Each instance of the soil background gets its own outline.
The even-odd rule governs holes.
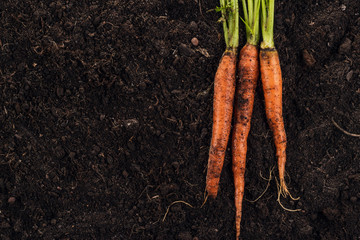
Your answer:
[[[212,11],[219,3],[214,0],[161,0],[57,1],[1,0],[0,8],[0,238],[5,239],[201,239],[234,239],[234,189],[231,167],[231,152],[229,148],[222,173],[219,196],[214,200],[208,200],[203,207],[207,160],[211,135],[213,82],[218,63],[225,48],[218,12]],[[360,134],[360,2],[356,0],[327,1],[323,0],[276,0],[275,39],[283,71],[283,111],[288,140],[286,169],[291,192],[301,200],[282,199],[283,205],[290,209],[302,209],[298,212],[285,211],[277,202],[276,180],[270,181],[270,187],[258,201],[252,203],[266,188],[270,169],[277,164],[272,136],[266,121],[261,83],[257,89],[248,149],[245,198],[243,211],[241,239],[360,239],[360,138],[340,130],[336,125],[351,133]],[[244,25],[240,26],[240,45],[245,44]],[[196,46],[190,43],[195,36],[200,43]]]

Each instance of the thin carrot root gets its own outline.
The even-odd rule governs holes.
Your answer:
[[[192,208],[196,208],[194,206],[187,202],[180,200],[172,202],[169,206],[168,206],[166,211],[164,215],[162,220],[163,222],[165,221],[167,216],[169,212],[171,207],[175,204],[181,203],[186,205]],[[198,208],[202,208],[204,206],[207,201],[209,195],[205,192],[204,193],[204,200],[200,207]]]
[[[281,186],[277,180],[276,178],[275,178],[277,186],[278,192],[277,201],[281,207],[285,210],[290,212],[294,212],[301,211],[301,209],[291,209],[284,207],[282,203],[281,202],[281,197],[282,195],[281,190]],[[297,198],[292,197],[292,196],[289,191],[288,193],[289,197],[293,200],[299,200],[299,197]]]
[[[209,196],[206,192],[205,190],[204,196],[204,200],[201,206],[199,207],[201,208],[206,204],[208,197]]]
[[[269,178],[267,179],[262,176],[261,175],[261,171],[260,173],[260,177],[267,181],[267,185],[264,191],[254,200],[246,200],[249,202],[254,203],[258,201],[266,192],[268,189],[270,185],[270,183],[273,177],[272,178],[272,173],[274,169],[274,168],[273,166],[270,170]]]
[[[163,222],[165,221],[171,207],[172,206],[175,204],[180,203],[184,204],[192,208],[194,208],[192,205],[184,201],[180,200],[176,201],[175,201],[171,203],[168,207],[164,216],[162,220]]]
[[[345,134],[349,136],[356,137],[360,137],[360,134],[351,133],[345,130],[337,124],[333,118],[332,119],[331,118],[332,122],[334,125],[336,127]]]
[[[286,198],[289,194],[290,195],[289,191],[288,190],[284,179],[280,179],[280,187],[279,192],[282,196]]]

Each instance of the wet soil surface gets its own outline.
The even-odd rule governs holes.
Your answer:
[[[206,170],[212,123],[213,78],[224,47],[221,25],[217,22],[219,15],[212,10],[219,4],[214,0],[167,0],[52,1],[2,0],[0,7],[0,239],[13,239],[234,239],[234,190],[229,147],[221,176],[219,196],[214,200],[209,199],[203,207]],[[360,138],[354,134],[360,134],[360,2],[356,0],[327,1],[323,0],[277,0],[276,5],[275,41],[279,52],[283,73],[283,111],[288,140],[287,176],[291,191],[299,200],[281,199],[282,204],[288,209],[302,209],[297,212],[286,211],[277,202],[276,180],[270,181],[270,187],[258,201],[252,203],[266,188],[269,171],[276,163],[273,139],[266,121],[261,83],[257,88],[248,153],[241,239],[360,239]],[[245,42],[243,25],[240,37],[242,46]]]

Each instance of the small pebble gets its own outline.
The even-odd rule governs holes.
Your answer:
[[[352,70],[348,72],[346,76],[347,81],[350,81],[353,75],[354,71]]]
[[[196,31],[198,28],[198,26],[196,22],[195,21],[191,21],[189,26],[190,30]]]
[[[124,120],[122,124],[127,130],[136,130],[139,126],[139,121],[136,119],[126,119],[128,120]]]
[[[346,54],[350,53],[351,49],[352,42],[349,38],[345,38],[343,42],[340,46],[338,52],[341,54]]]
[[[16,199],[15,197],[9,197],[8,202],[10,204],[11,204],[15,203]]]
[[[185,44],[180,44],[178,48],[180,55],[188,57],[193,56],[195,53],[195,51],[193,50]]]
[[[196,47],[197,46],[199,45],[199,40],[195,37],[191,39],[191,41],[192,45]]]

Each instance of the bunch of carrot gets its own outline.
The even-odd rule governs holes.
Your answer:
[[[215,77],[214,87],[213,120],[212,136],[209,154],[206,182],[206,190],[209,196],[215,198],[217,195],[220,177],[222,169],[231,128],[232,117],[233,115],[232,150],[232,166],[235,186],[236,226],[236,237],[240,237],[240,226],[242,210],[242,202],[244,194],[244,178],[247,148],[247,140],[250,129],[250,124],[253,108],[255,90],[260,71],[264,95],[266,114],[269,126],[273,133],[277,156],[280,184],[279,193],[287,197],[288,191],[284,178],[286,157],[286,137],[282,114],[282,78],[278,54],[274,44],[273,36],[274,14],[274,6],[275,0],[242,0],[242,4],[246,29],[247,42],[240,52],[237,70],[238,77],[236,79],[236,58],[239,39],[239,12],[237,0],[220,0],[220,8],[222,17],[226,49],[220,61]],[[261,19],[261,27],[262,39],[259,52],[260,28],[260,17]]]

